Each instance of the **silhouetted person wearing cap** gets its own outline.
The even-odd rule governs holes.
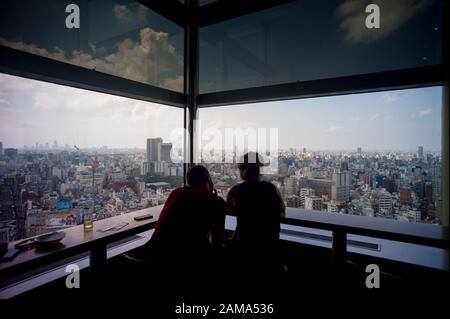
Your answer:
[[[238,267],[237,272],[245,276],[249,273],[263,273],[267,274],[279,271],[282,267],[279,255],[279,246],[280,218],[285,216],[285,205],[277,189],[272,183],[261,180],[260,167],[264,165],[259,158],[259,154],[255,153],[246,153],[238,165],[241,178],[243,182],[233,187],[229,192],[227,198],[227,203],[230,213],[236,216],[237,220],[237,226],[231,241],[231,246],[235,253],[236,261]]]

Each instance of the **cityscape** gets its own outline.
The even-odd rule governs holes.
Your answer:
[[[56,141],[51,146],[47,143],[21,149],[11,148],[4,149],[0,141],[0,242],[8,242],[72,226],[83,223],[83,215],[87,210],[93,215],[94,221],[149,207],[163,204],[171,190],[183,185],[183,165],[172,163],[170,157],[172,143],[163,143],[161,138],[149,138],[145,149],[110,150],[106,147],[86,150],[79,149],[76,145],[71,148],[67,145],[60,147]]]
[[[263,175],[264,179],[269,181],[278,187],[287,207],[300,208],[325,213],[335,213],[394,219],[409,222],[418,222],[439,224],[442,218],[441,169],[441,156],[439,152],[425,152],[421,145],[416,152],[375,151],[365,152],[359,147],[354,152],[320,151],[308,151],[305,147],[301,150],[291,149],[278,152],[278,174]],[[218,193],[225,198],[230,187],[239,182],[238,171],[235,164],[206,164],[211,174]]]
[[[97,220],[163,204],[172,190],[183,185],[184,174],[181,154],[159,136],[146,139],[145,148],[111,149],[106,146],[97,148],[81,149],[75,145],[58,146],[57,141],[20,148],[4,148],[0,141],[0,242],[8,242],[81,224],[86,210]],[[369,218],[385,218],[411,222],[440,224],[442,211],[441,192],[441,152],[427,151],[419,145],[416,152],[396,151],[365,151],[360,147],[352,151],[310,151],[305,148],[280,150],[278,154],[278,173],[262,176],[278,187],[287,207],[310,210],[320,213],[334,213],[360,215]],[[236,162],[230,163],[202,163],[210,170],[217,193],[225,199],[230,188],[240,182]]]

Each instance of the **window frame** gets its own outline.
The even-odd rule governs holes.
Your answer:
[[[449,154],[448,124],[449,120],[449,54],[448,41],[443,41],[443,63],[436,65],[391,71],[284,84],[202,94],[198,94],[199,36],[199,28],[295,1],[289,0],[220,0],[200,6],[197,0],[188,0],[183,4],[177,0],[167,0],[163,2],[156,0],[137,0],[142,4],[164,17],[184,28],[184,94],[91,70],[12,49],[0,46],[0,72],[80,88],[183,108],[185,113],[184,120],[184,128],[189,134],[189,140],[185,139],[186,162],[184,172],[194,161],[196,151],[194,142],[195,135],[194,122],[198,117],[198,108],[280,100],[372,92],[439,85],[443,86],[442,141],[443,177],[443,208],[449,210],[449,174],[448,170]],[[449,38],[449,25],[448,21],[450,4],[444,0],[444,22],[443,38]],[[443,224],[448,226],[448,211]]]

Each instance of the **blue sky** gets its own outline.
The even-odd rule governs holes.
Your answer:
[[[213,126],[220,128],[237,126],[248,127],[278,127],[279,137],[279,146],[284,149],[289,147],[328,150],[353,150],[360,146],[367,150],[416,150],[419,144],[427,150],[441,151],[441,119],[442,89],[438,87],[425,88],[339,96],[304,99],[230,106],[201,110],[202,127]]]
[[[441,9],[442,1],[425,0],[421,1],[409,0],[400,1],[378,0],[382,13],[380,30],[363,27],[366,16],[363,4],[369,1],[338,0],[326,1],[319,6],[312,1],[298,1],[202,28],[200,34],[199,79],[201,92],[235,89],[409,68],[441,63],[442,28]],[[75,31],[64,27],[66,1],[56,2],[51,7],[10,1],[7,10],[0,11],[0,44],[79,66],[178,91],[183,89],[183,29],[134,1],[109,1],[81,1],[81,24],[91,26]],[[420,144],[427,150],[437,151],[441,150],[441,87],[263,103],[203,109],[200,113],[203,128],[277,128],[280,148],[304,148],[322,150],[353,150],[360,146],[366,150],[416,150]],[[183,110],[170,107],[0,74],[0,139],[6,148],[57,141],[61,145],[68,144],[83,147],[145,147],[145,138],[160,136],[167,141],[172,131],[183,126]]]
[[[360,146],[366,150],[416,150],[419,145],[430,151],[441,151],[441,109],[442,89],[438,87],[425,88],[339,96],[229,106],[201,109],[202,128],[213,127],[220,129],[229,128],[278,128],[280,148],[303,148],[322,150],[353,150]],[[167,142],[172,131],[183,126],[183,110],[177,108],[32,80],[0,74],[0,139],[5,147],[21,147],[58,140],[59,145],[69,144],[84,147],[93,147],[106,145],[110,147],[134,147],[145,148],[145,138],[160,136]]]

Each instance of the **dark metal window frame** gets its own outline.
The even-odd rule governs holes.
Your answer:
[[[0,72],[111,94],[164,104],[188,109],[188,119],[185,128],[193,132],[192,121],[196,118],[197,108],[225,105],[336,95],[441,85],[450,79],[448,69],[448,42],[444,41],[444,64],[382,72],[291,83],[199,94],[198,63],[199,44],[198,36],[199,28],[295,1],[293,0],[218,0],[202,6],[198,5],[198,0],[186,0],[186,5],[177,0],[137,0],[142,4],[171,21],[184,28],[184,92],[180,93],[127,79],[103,73],[13,49],[0,46]],[[449,34],[447,21],[449,4],[445,3],[444,38]]]
[[[85,68],[29,53],[6,47],[0,45],[0,72],[23,77],[89,90],[153,102],[179,107],[185,107],[186,98],[184,94],[150,85]]]
[[[303,98],[360,93],[440,85],[444,87],[442,151],[443,161],[443,207],[448,209],[449,205],[448,195],[449,187],[447,166],[449,161],[448,148],[448,120],[449,115],[448,94],[449,72],[448,41],[443,41],[443,63],[439,65],[318,80],[291,83],[203,94],[199,94],[198,64],[199,44],[198,34],[201,27],[221,22],[290,2],[295,0],[219,0],[202,6],[198,5],[198,0],[188,0],[183,4],[177,0],[138,0],[142,4],[180,26],[184,27],[184,92],[180,93],[76,66],[12,49],[0,46],[0,72],[85,89],[184,108],[185,112],[184,126],[189,133],[189,138],[185,142],[185,150],[188,154],[187,161],[192,164],[195,158],[194,141],[195,134],[194,123],[200,107],[204,107]],[[450,4],[445,1],[443,39],[448,38],[449,32],[448,20]]]

